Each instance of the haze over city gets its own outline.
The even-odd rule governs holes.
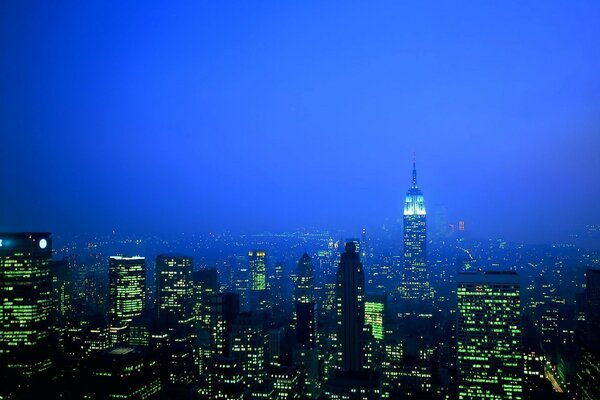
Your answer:
[[[535,243],[562,239],[600,221],[600,101],[599,2],[481,2],[458,8],[453,1],[433,5],[385,2],[374,5],[321,3],[153,3],[142,8],[135,4],[4,2],[0,7],[0,118],[1,142],[0,230],[49,230],[55,232],[107,232],[114,229],[142,233],[231,231],[240,232],[280,231],[309,228],[357,231],[400,218],[415,151],[420,181],[431,214],[443,204],[451,221],[464,220],[472,235]]]

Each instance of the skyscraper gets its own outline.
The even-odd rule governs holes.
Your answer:
[[[191,257],[179,255],[159,255],[156,259],[156,279],[157,311],[159,320],[164,323],[177,324],[190,324],[193,316],[193,305],[192,301],[193,297],[193,263]]]
[[[287,314],[286,313],[289,309],[288,304],[290,304],[286,295],[286,287],[285,282],[287,277],[284,270],[285,264],[280,261],[274,264],[273,272],[270,278],[270,289],[271,293],[270,297],[272,305],[273,317],[274,321],[280,321],[284,319]]]
[[[237,317],[231,328],[231,352],[234,358],[239,361],[243,371],[243,376],[242,380],[245,386],[252,392],[256,391],[264,382],[266,377],[265,369],[266,365],[266,341],[267,335],[265,327],[266,321],[263,314],[258,314],[250,312],[242,312]]]
[[[600,398],[600,337],[598,332],[600,331],[600,269],[587,269],[586,274],[585,305],[585,321],[578,334],[579,354],[579,364],[575,379],[576,385],[575,393],[578,399],[591,400]]]
[[[314,302],[314,268],[310,256],[306,253],[304,253],[298,262],[297,269],[297,279],[295,293],[296,302],[301,303],[305,303]]]
[[[355,242],[346,242],[345,253],[341,253],[341,260],[337,273],[337,299],[338,333],[337,339],[339,348],[338,353],[340,357],[342,371],[360,371],[363,366],[362,354],[363,340],[364,314],[364,273]]]
[[[252,250],[248,252],[248,257],[250,269],[250,291],[249,295],[250,307],[251,311],[263,311],[267,309],[267,283],[266,276],[267,278],[266,265],[266,252],[263,250]]]
[[[224,356],[229,356],[231,347],[230,344],[230,339],[232,326],[236,319],[240,311],[240,299],[238,293],[220,293],[212,296],[211,307],[211,347],[213,354]]]
[[[0,233],[0,397],[15,395],[27,398],[39,380],[49,369],[51,365],[49,332],[50,328],[52,303],[50,266],[52,254],[52,242],[49,233]]]
[[[431,296],[429,278],[426,259],[426,211],[423,193],[417,186],[417,175],[415,162],[413,162],[412,185],[406,195],[404,208],[403,225],[404,255],[403,273],[402,286],[400,290],[401,296],[405,299],[413,302],[429,300]]]
[[[53,345],[63,353],[65,349],[65,339],[70,322],[73,318],[72,295],[72,283],[70,266],[67,258],[62,260],[53,262],[51,267],[52,285],[52,314],[51,312]]]
[[[385,294],[367,294],[365,304],[365,325],[369,325],[372,336],[377,340],[382,340],[384,337],[384,326],[387,298]]]
[[[521,321],[520,288],[518,274],[512,272],[464,272],[458,274],[457,355],[458,385],[458,395],[460,399],[521,399],[523,390],[523,365],[521,343]]]
[[[119,330],[129,325],[134,317],[140,316],[145,306],[146,292],[146,265],[144,257],[111,256],[109,260],[109,321],[111,328]]]
[[[191,256],[172,255],[159,255],[156,259],[157,314],[162,333],[166,336],[163,346],[166,360],[164,364],[166,368],[165,374],[168,378],[170,383],[176,386],[185,386],[191,383],[194,377],[193,340],[193,264]]]
[[[219,280],[218,271],[215,269],[204,269],[193,272],[194,290],[194,309],[195,321],[198,327],[202,329],[210,329],[211,301],[212,296],[219,292]]]

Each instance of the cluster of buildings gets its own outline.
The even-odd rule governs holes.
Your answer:
[[[542,268],[533,263],[525,272],[514,268],[481,268],[475,254],[505,253],[507,244],[494,245],[493,250],[467,245],[459,238],[451,257],[431,244],[427,232],[425,200],[413,165],[413,182],[406,195],[399,251],[379,255],[363,231],[362,239],[328,240],[315,251],[300,251],[292,268],[269,259],[268,251],[256,246],[242,256],[237,255],[227,268],[196,268],[192,257],[179,254],[161,254],[151,261],[141,256],[108,256],[105,286],[91,275],[78,278],[74,259],[54,260],[50,233],[0,233],[0,399],[59,398],[113,399],[534,399],[542,396],[570,399],[600,399],[600,270],[588,268],[580,286],[565,276],[564,285],[542,279],[547,268],[565,271],[558,263]],[[566,317],[563,287],[573,286],[578,306],[573,308],[571,325],[558,323]],[[454,270],[447,269],[448,262],[458,267]]]

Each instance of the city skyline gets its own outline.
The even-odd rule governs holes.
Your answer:
[[[65,2],[6,1],[0,3],[0,399],[251,400],[600,400],[600,33],[600,1],[405,2],[159,2]]]

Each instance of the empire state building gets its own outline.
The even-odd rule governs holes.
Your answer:
[[[404,208],[403,225],[404,257],[402,275],[402,285],[400,289],[401,297],[409,301],[418,301],[429,300],[431,296],[429,276],[427,269],[426,254],[426,210],[423,193],[417,186],[417,176],[415,163],[413,160],[412,185],[406,195]]]

